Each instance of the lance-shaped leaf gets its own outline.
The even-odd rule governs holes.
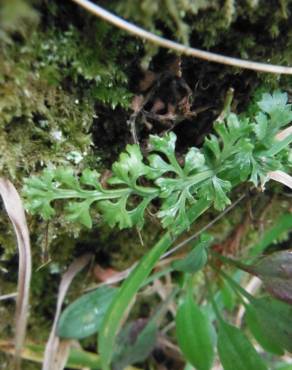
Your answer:
[[[254,316],[260,331],[266,338],[273,347],[275,349],[279,352],[279,348],[292,352],[292,307],[288,304],[274,299],[270,297],[263,297],[258,299],[252,299],[248,311],[252,309],[252,315]],[[254,333],[252,326],[250,326],[252,333]],[[258,340],[258,335],[254,337]],[[258,341],[264,346],[263,342]]]
[[[234,291],[231,287],[226,281],[222,279],[222,281],[220,281],[220,295],[224,306],[227,310],[232,311],[234,310],[237,303],[236,296]]]
[[[279,299],[287,302],[292,304],[292,250],[283,250],[285,251],[275,252],[269,255],[265,256],[260,259],[253,265],[249,266],[248,271],[256,275],[263,281],[266,288],[272,295]]]
[[[117,334],[123,321],[126,317],[130,305],[139,289],[152,270],[155,264],[163,253],[164,253],[173,242],[173,235],[168,231],[160,240],[141,260],[139,263],[122,285],[106,313],[99,334],[99,350],[101,357],[104,370],[108,370],[110,368],[110,364],[113,354],[112,348],[113,348]],[[188,211],[188,216],[191,222],[193,222],[210,207],[210,202],[203,199],[195,203]],[[185,229],[179,225],[176,231],[176,236],[179,236]]]
[[[246,307],[245,319],[249,329],[252,334],[257,341],[262,347],[264,349],[269,352],[273,353],[277,355],[283,355],[284,353],[283,349],[279,344],[277,339],[276,339],[273,334],[272,338],[269,334],[270,329],[266,330],[266,327],[270,325],[270,320],[268,323],[263,321],[262,317],[258,314],[258,310],[252,305]]]
[[[260,344],[262,348],[268,352],[273,353],[279,356],[283,356],[284,352],[280,345],[269,336],[267,336],[266,330],[258,319],[258,317],[257,313],[252,306],[247,306],[249,307],[246,307],[245,319],[249,329],[251,333],[259,344]],[[269,325],[269,322],[264,324]]]
[[[236,370],[268,370],[263,360],[257,352],[244,334],[241,330],[221,320],[219,324],[218,343],[218,350],[220,359],[223,366],[224,370],[234,370],[236,367]]]
[[[81,339],[89,336],[95,333],[99,330],[102,320],[108,307],[116,293],[117,289],[109,287],[100,287],[92,292],[85,294],[69,305],[63,312],[58,323],[57,333],[59,337],[64,338]]]
[[[176,332],[178,343],[186,359],[198,370],[208,370],[212,367],[214,356],[214,330],[209,320],[195,303],[189,289],[189,291],[185,299],[178,309],[176,317]]]

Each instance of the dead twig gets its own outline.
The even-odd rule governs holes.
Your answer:
[[[15,299],[17,297],[18,293],[16,292],[8,294],[7,294],[0,296],[0,301],[10,299]]]
[[[292,75],[292,67],[288,67],[255,62],[221,55],[186,46],[177,42],[172,41],[156,35],[146,30],[124,20],[88,0],[71,0],[86,10],[98,17],[134,35],[135,36],[153,43],[161,47],[173,50],[177,53],[201,59],[208,61],[240,68],[254,70],[254,71],[278,74],[285,74]]]

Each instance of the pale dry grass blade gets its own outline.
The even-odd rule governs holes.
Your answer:
[[[55,359],[54,370],[63,370],[65,367],[69,356],[71,345],[72,340],[61,340],[59,344],[57,353],[56,354]]]
[[[280,170],[276,170],[278,171],[272,171],[268,173],[266,182],[267,181],[271,179],[275,181],[279,182],[288,187],[292,190],[292,177],[285,172]],[[276,135],[276,139],[279,141],[285,140],[288,136],[292,135],[292,126],[290,126],[285,129],[281,131]],[[264,184],[263,187],[264,189]]]
[[[17,296],[18,295],[17,292],[13,293],[7,294],[0,296],[0,301],[10,299],[15,299]]]
[[[279,170],[275,171],[272,171],[268,173],[268,179],[271,179],[275,181],[279,182],[288,187],[291,189],[292,189],[292,176],[289,175],[283,171]]]
[[[276,135],[276,139],[280,141],[284,140],[286,138],[290,135],[292,134],[292,126],[290,126],[285,129],[281,131]]]
[[[4,178],[0,178],[0,193],[4,203],[5,208],[12,224],[16,235],[19,254],[18,285],[18,294],[16,300],[16,313],[15,318],[16,322],[15,335],[15,368],[20,370],[21,362],[21,353],[24,342],[26,331],[28,313],[29,297],[31,274],[32,267],[30,241],[28,229],[24,210],[20,196],[12,183],[8,180]]]
[[[59,288],[57,306],[53,324],[49,338],[45,349],[44,360],[42,370],[58,370],[63,368],[59,366],[65,366],[66,361],[69,352],[69,348],[66,344],[61,343],[59,338],[56,334],[58,320],[60,315],[63,302],[70,285],[73,279],[76,275],[79,272],[87,265],[90,260],[92,256],[91,254],[86,254],[73,262],[63,276]]]
[[[262,281],[257,277],[256,276],[252,276],[247,283],[243,288],[251,295],[255,295],[255,293],[259,290],[262,285]],[[245,311],[245,306],[242,304],[238,307],[237,314],[234,322],[236,326],[241,327]],[[243,298],[245,302],[247,302],[247,298]]]

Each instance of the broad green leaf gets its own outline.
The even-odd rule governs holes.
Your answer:
[[[189,291],[185,299],[178,309],[176,317],[176,335],[179,346],[187,360],[198,370],[211,370],[214,358],[214,330],[209,320],[195,303],[190,292]]]
[[[257,312],[255,307],[251,305],[246,307],[245,319],[249,329],[252,334],[257,341],[262,347],[264,349],[269,352],[273,353],[277,355],[282,355],[285,353],[279,345],[277,340],[273,340],[273,337],[269,336],[265,330],[265,326],[269,325],[269,322],[264,322],[259,316],[258,318]]]
[[[85,294],[68,306],[62,313],[58,323],[57,334],[62,338],[82,339],[89,336],[97,332],[101,325],[104,316],[107,309],[114,297],[117,291],[115,288],[101,287],[92,292]]]
[[[236,297],[234,291],[230,286],[229,284],[226,284],[226,281],[222,280],[222,285],[220,285],[220,291],[223,303],[226,308],[227,309],[231,311],[235,308],[236,302],[237,304]]]
[[[264,286],[267,291],[274,297],[282,301],[292,304],[292,284],[291,279],[275,278],[268,278],[270,279],[263,278]]]
[[[290,279],[292,278],[292,249],[286,249],[288,250],[277,251],[262,257],[257,261],[253,264],[249,266],[250,270],[255,274],[262,278],[267,279],[275,277],[275,278]]]
[[[269,255],[263,257],[253,264],[249,266],[249,272],[250,272],[258,276],[264,283],[266,289],[274,296],[279,299],[287,302],[292,304],[292,250],[285,250],[283,251],[275,252]]]
[[[112,350],[114,346],[116,337],[122,322],[125,319],[126,313],[131,303],[139,289],[152,270],[155,264],[163,253],[167,250],[174,241],[171,233],[167,232],[153,248],[141,259],[139,263],[122,285],[106,313],[105,319],[103,321],[101,329],[99,333],[99,351],[101,355],[103,367],[103,370],[108,370],[112,358],[113,352]],[[203,200],[199,200],[194,206],[189,209],[188,216],[191,222],[193,222],[205,211],[209,208],[210,202]],[[185,230],[178,227],[176,231],[176,237]]]
[[[204,267],[207,262],[208,256],[206,250],[209,246],[213,239],[212,237],[205,236],[195,243],[192,250],[186,257],[181,260],[173,262],[172,267],[176,270],[189,273],[194,273],[198,271]]]
[[[280,301],[274,299],[270,297],[262,297],[264,298],[254,299],[251,302],[253,313],[256,317],[257,322],[263,334],[279,347],[288,351],[292,353],[292,306]]]
[[[263,360],[257,352],[244,334],[241,330],[222,321],[219,323],[218,344],[218,351],[221,362],[223,366],[224,370],[268,370]]]

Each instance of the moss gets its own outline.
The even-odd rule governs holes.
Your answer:
[[[15,179],[33,172],[44,166],[62,164],[77,164],[91,155],[91,144],[90,129],[96,116],[95,105],[98,100],[115,108],[117,104],[127,105],[130,95],[124,86],[127,80],[125,74],[112,63],[110,70],[106,64],[96,65],[97,55],[91,55],[92,65],[94,60],[94,68],[90,64],[90,59],[86,52],[91,50],[88,45],[81,52],[83,60],[76,60],[77,53],[81,50],[78,46],[82,42],[77,36],[76,30],[72,28],[60,37],[55,30],[45,34],[37,32],[32,35],[30,41],[15,45],[3,45],[0,56],[3,61],[0,71],[1,81],[0,91],[1,103],[0,147],[3,154],[0,164],[0,170],[6,172]],[[108,93],[110,88],[114,90],[113,94]],[[34,156],[37,151],[39,156]],[[116,83],[119,87],[115,88]]]
[[[151,31],[166,37],[177,40],[198,48],[208,49],[218,53],[241,58],[282,65],[291,65],[292,58],[291,47],[291,12],[292,0],[266,2],[262,0],[241,2],[237,2],[230,0],[216,0],[208,1],[204,0],[195,2],[182,0],[178,1],[171,0],[167,1],[150,2],[145,0],[139,2],[123,1],[117,0],[112,7],[120,14]],[[288,88],[291,83],[291,77],[268,74],[255,74],[255,79],[268,85],[275,87],[281,84],[283,88]],[[146,61],[151,62],[151,58],[158,50],[146,44],[146,55],[141,62],[144,66]],[[244,80],[244,72],[231,68],[231,74],[236,75],[241,74]],[[225,69],[221,66],[217,66],[218,74]],[[210,65],[211,70],[215,69]],[[208,73],[208,66],[205,72]]]
[[[1,176],[8,176],[20,190],[24,178],[48,166],[74,165],[77,171],[85,166],[102,169],[101,157],[104,152],[96,146],[93,151],[92,127],[101,109],[113,112],[120,106],[126,109],[131,95],[127,87],[128,82],[126,72],[127,64],[120,64],[119,55],[127,56],[132,51],[132,43],[127,44],[125,35],[101,22],[84,17],[84,21],[76,22],[76,12],[71,12],[71,18],[66,15],[67,10],[50,2],[49,9],[44,2],[36,1],[37,10],[20,0],[14,2],[6,1],[0,5],[0,18],[8,20],[0,23],[0,168]],[[44,343],[48,336],[56,304],[56,294],[61,272],[74,257],[74,249],[80,228],[69,225],[60,217],[48,226],[36,219],[29,219],[33,251],[34,269],[32,284],[31,313],[29,324],[29,338],[33,337]],[[15,237],[6,215],[1,213],[0,221],[1,273],[1,295],[16,290],[17,259]],[[6,302],[2,310],[0,325],[4,337],[11,338],[13,334],[11,325],[14,321],[14,304]],[[54,262],[38,271],[46,248],[49,248]],[[28,369],[39,368],[26,361],[23,368]],[[68,24],[60,27],[60,20],[65,14]],[[60,270],[57,274],[55,266]]]
[[[38,172],[44,167],[74,165],[77,171],[86,166],[102,169],[101,156],[107,157],[103,147],[99,149],[97,144],[93,151],[92,131],[100,111],[107,110],[114,113],[118,106],[127,108],[131,94],[127,87],[128,81],[126,73],[127,63],[119,64],[119,57],[129,58],[135,47],[123,33],[103,23],[86,16],[80,18],[79,8],[74,8],[69,17],[67,7],[59,6],[51,1],[49,6],[41,1],[31,2],[36,8],[21,0],[4,1],[0,8],[0,16],[3,20],[0,29],[0,155],[0,172],[12,180],[19,189],[22,185],[23,178]],[[32,222],[30,226],[34,237],[43,245],[46,238],[42,225]],[[60,218],[55,225],[51,225],[51,236],[55,238],[68,229],[66,222]],[[14,250],[14,242],[7,240],[7,233],[3,233],[3,245],[7,254]],[[0,226],[3,231],[7,225],[6,220],[0,219]],[[60,26],[65,15],[67,21]]]

